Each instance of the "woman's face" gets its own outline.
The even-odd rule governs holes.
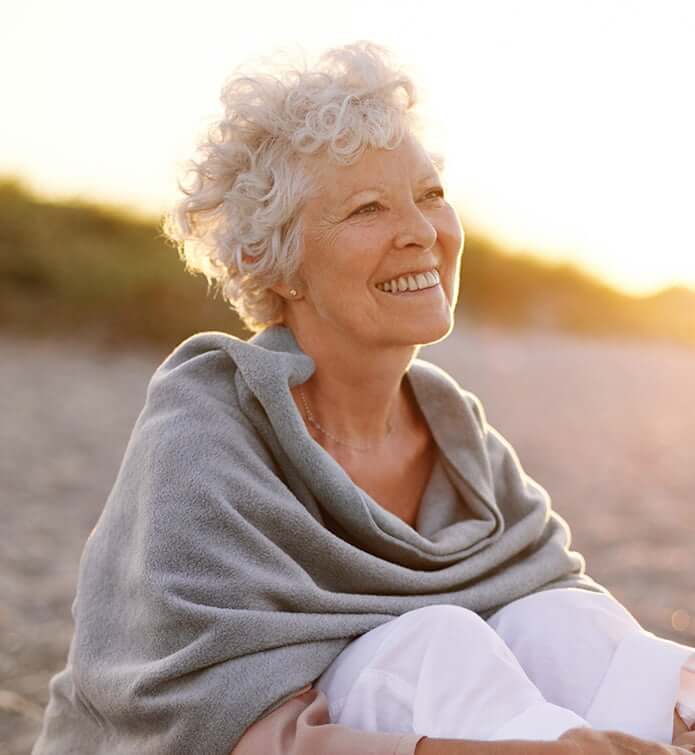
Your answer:
[[[454,210],[444,197],[442,182],[434,165],[418,141],[408,135],[395,150],[367,150],[356,163],[345,167],[317,157],[314,166],[320,189],[301,211],[304,221],[303,254],[299,276],[303,301],[294,306],[287,322],[292,328],[316,330],[316,336],[341,338],[336,342],[389,346],[432,343],[445,337],[453,326],[454,309],[458,294],[460,261],[463,242],[463,230]],[[427,288],[415,291],[383,291],[377,285],[412,274],[417,282],[417,274],[437,268],[440,282],[427,281]]]

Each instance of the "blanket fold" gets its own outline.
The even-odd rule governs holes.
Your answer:
[[[487,422],[481,401],[439,368],[416,358],[405,375],[438,445],[439,461],[453,492],[475,516],[458,519],[454,503],[447,523],[427,536],[378,505],[308,433],[289,388],[307,380],[316,369],[313,360],[301,351],[290,329],[276,324],[246,342],[223,332],[197,333],[179,344],[154,372],[105,507],[83,550],[73,611],[75,629],[65,669],[53,678],[43,729],[33,755],[76,753],[131,755],[227,755],[249,726],[319,676],[352,639],[407,611],[435,603],[459,604],[487,617],[516,598],[550,588],[567,586],[608,593],[586,574],[583,556],[571,550],[569,526],[552,508],[548,492],[525,473],[511,445]],[[434,493],[422,499],[422,518],[440,504]]]

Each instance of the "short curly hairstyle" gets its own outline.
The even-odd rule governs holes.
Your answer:
[[[245,74],[240,67],[225,83],[220,94],[225,114],[208,128],[207,137],[198,144],[199,158],[188,161],[186,177],[192,176],[192,181],[177,183],[184,195],[163,218],[163,234],[176,245],[188,272],[205,274],[209,287],[213,283],[249,330],[255,333],[283,320],[284,299],[269,287],[290,281],[300,267],[303,230],[299,211],[315,187],[306,156],[324,154],[345,166],[358,160],[367,147],[395,149],[409,132],[420,137],[424,125],[416,109],[416,91],[411,77],[391,63],[387,47],[362,41],[325,51],[314,66],[292,64],[284,66],[271,62],[271,70]],[[444,166],[440,154],[428,153],[438,169]]]

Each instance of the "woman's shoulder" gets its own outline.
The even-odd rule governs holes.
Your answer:
[[[220,331],[205,331],[193,334],[182,341],[170,352],[156,368],[147,385],[144,411],[160,413],[164,411],[179,414],[193,414],[208,418],[210,413],[233,414],[238,413],[239,403],[237,374],[241,365],[257,361],[261,347],[230,334]]]
[[[157,367],[148,384],[148,395],[155,391],[166,392],[174,388],[181,391],[192,385],[202,386],[207,385],[212,386],[222,378],[229,380],[236,368],[229,351],[230,345],[234,348],[234,342],[245,343],[232,335],[217,331],[207,331],[194,334],[186,338],[173,349]]]
[[[158,366],[149,382],[144,404],[133,426],[107,505],[108,510],[120,511],[131,507],[131,502],[136,499],[143,521],[157,520],[167,523],[167,533],[173,527],[190,525],[190,518],[205,510],[211,520],[227,511],[229,502],[227,491],[249,489],[276,479],[276,464],[269,450],[245,412],[236,380],[237,369],[228,352],[229,340],[239,340],[225,333],[200,332],[184,340]]]
[[[184,448],[193,453],[208,448],[215,443],[220,451],[223,446],[239,446],[240,437],[255,446],[255,431],[242,410],[237,377],[238,366],[233,357],[234,349],[245,348],[245,341],[223,332],[208,331],[196,333],[179,343],[164,359],[155,370],[148,382],[144,404],[133,429],[131,441],[146,450],[154,445],[159,453],[177,453]]]
[[[148,398],[155,393],[167,397],[173,392],[179,398],[187,397],[198,399],[204,395],[228,403],[237,391],[240,378],[251,392],[259,396],[268,393],[271,400],[282,401],[286,399],[284,387],[296,380],[302,381],[308,378],[315,368],[313,360],[302,352],[288,329],[281,327],[272,327],[247,340],[222,331],[206,331],[193,334],[178,344],[156,369],[148,385]]]

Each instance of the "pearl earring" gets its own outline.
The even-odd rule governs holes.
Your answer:
[[[297,295],[297,291],[293,288],[289,290],[289,295],[293,297]]]

